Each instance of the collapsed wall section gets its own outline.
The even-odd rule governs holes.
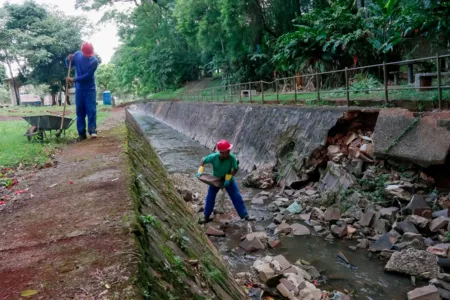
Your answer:
[[[128,132],[128,153],[134,179],[132,187],[137,217],[134,230],[141,246],[138,256],[141,261],[141,275],[140,282],[145,298],[150,299],[245,299],[245,296],[219,257],[217,251],[197,224],[190,212],[185,202],[176,191],[167,174],[162,163],[131,114],[127,112],[126,121]]]
[[[275,106],[206,104],[175,102],[150,102],[144,105],[146,113],[213,150],[217,141],[221,139],[227,139],[236,146],[232,149],[238,156],[240,160],[240,167],[247,171],[252,171],[257,168],[272,168],[276,166],[290,166],[283,171],[287,186],[298,180],[299,172],[304,166],[305,161],[315,149],[325,146],[329,131],[346,112],[348,108],[326,107],[304,107],[300,108],[284,106]]]

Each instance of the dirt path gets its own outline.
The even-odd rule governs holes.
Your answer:
[[[137,247],[129,225],[132,218],[132,204],[128,192],[128,184],[129,176],[124,144],[125,140],[124,113],[123,109],[114,111],[109,119],[104,123],[100,138],[70,145],[56,157],[57,167],[43,170],[20,184],[30,189],[10,207],[0,211],[0,299],[21,299],[21,291],[35,289],[38,293],[30,299],[140,299],[139,294],[132,282],[137,279],[137,261],[133,253]]]

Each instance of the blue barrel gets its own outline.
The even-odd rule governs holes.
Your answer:
[[[111,100],[111,93],[110,91],[106,91],[102,93],[103,97],[103,104],[106,105],[112,105]]]

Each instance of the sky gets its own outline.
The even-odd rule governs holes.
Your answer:
[[[114,53],[115,49],[119,44],[119,39],[117,35],[116,25],[112,24],[104,25],[105,24],[96,25],[103,15],[103,11],[96,11],[84,12],[80,10],[75,10],[75,0],[35,0],[36,3],[48,5],[62,11],[68,15],[85,15],[95,27],[95,33],[89,37],[84,37],[94,45],[95,51],[99,54],[102,59],[102,63],[108,63]],[[12,3],[22,3],[24,0],[0,0],[0,6],[7,2]],[[118,9],[126,9],[131,6],[125,4],[118,4]]]

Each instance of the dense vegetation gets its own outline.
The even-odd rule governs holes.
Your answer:
[[[404,0],[211,0],[136,0],[134,9],[127,13],[111,10],[107,16],[116,20],[119,25],[122,45],[114,57],[115,71],[118,86],[130,92],[142,94],[179,87],[186,81],[197,79],[200,74],[219,73],[224,84],[250,80],[273,79],[274,71],[279,76],[363,65],[384,60],[390,61],[413,56],[419,49],[426,47],[431,54],[448,48],[450,29],[450,1]],[[130,2],[126,0],[105,1],[101,0],[78,1],[78,6],[86,10],[107,7],[113,3]]]

